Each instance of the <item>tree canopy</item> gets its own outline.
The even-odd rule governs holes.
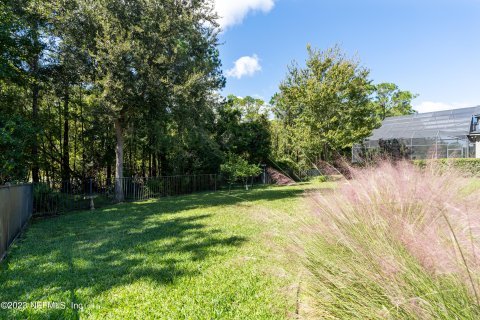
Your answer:
[[[246,190],[248,190],[248,178],[260,174],[261,168],[257,165],[249,163],[244,157],[231,153],[227,155],[226,161],[221,166],[221,171],[226,174],[229,181],[230,185],[236,181],[241,180],[244,185]]]
[[[410,102],[418,96],[408,91],[404,91],[399,89],[397,85],[393,83],[381,83],[373,87],[375,88],[373,102],[377,108],[377,112],[380,116],[382,120],[388,117],[412,114],[416,112]]]
[[[319,159],[329,159],[337,153],[347,153],[352,144],[363,139],[387,116],[413,113],[411,101],[417,96],[390,83],[372,84],[368,71],[357,60],[348,57],[337,47],[323,51],[308,47],[308,57],[304,66],[292,63],[277,93],[269,103],[251,96],[239,97],[233,95],[223,98],[220,93],[226,81],[222,74],[218,48],[218,19],[209,0],[189,1],[165,0],[69,0],[5,0],[0,3],[0,170],[0,184],[9,181],[62,182],[62,188],[68,188],[71,182],[94,178],[116,186],[116,199],[122,201],[122,177],[209,173],[219,172],[221,166],[232,159],[255,166],[281,161],[297,165],[307,165]]]
[[[9,124],[20,123],[32,128],[33,136],[21,150],[27,157],[19,157],[14,163],[30,169],[32,181],[81,179],[88,177],[119,178],[136,174],[150,175],[200,172],[218,170],[222,157],[215,142],[215,110],[222,102],[215,93],[224,86],[217,46],[217,23],[209,1],[184,2],[172,0],[93,1],[85,0],[60,1],[8,0],[0,5],[2,24],[0,31],[1,47],[0,110]],[[12,180],[25,180],[24,174],[1,173]],[[9,133],[9,139],[15,139],[17,130]],[[4,162],[1,168],[10,168]]]
[[[368,136],[378,124],[375,105],[371,101],[372,87],[368,69],[360,66],[359,62],[344,55],[338,46],[321,52],[308,46],[308,57],[304,68],[295,63],[290,66],[285,80],[281,83],[279,93],[272,99],[275,105],[274,112],[282,127],[281,134],[288,136],[283,139],[285,144],[284,149],[290,156],[315,159],[328,159],[334,152],[343,150],[351,147],[353,143],[357,142]]]
[[[268,117],[268,111],[263,100],[253,98],[249,96],[242,98],[231,95],[227,98],[226,103],[221,105],[218,111],[217,134],[217,140],[221,150],[227,153],[233,153],[244,156],[250,162],[258,164],[267,160],[270,155],[271,141],[270,124]]]

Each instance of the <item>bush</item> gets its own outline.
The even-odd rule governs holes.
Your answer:
[[[246,190],[248,190],[248,178],[259,175],[262,172],[259,166],[253,164],[249,164],[247,160],[241,156],[229,153],[226,162],[221,165],[221,171],[227,175],[230,185],[236,181],[240,180],[243,181]]]
[[[163,179],[159,178],[151,178],[147,180],[145,187],[145,191],[148,196],[159,195],[164,195],[161,193],[165,192],[164,182]]]
[[[34,184],[33,193],[33,198],[35,213],[50,214],[54,213],[58,213],[60,205],[60,198],[61,200],[60,193],[56,192],[45,183],[38,183]]]
[[[6,117],[4,113],[0,111],[0,185],[7,182],[26,181],[28,176],[28,170],[30,162],[30,153],[32,138],[35,135],[35,131],[28,120],[22,117],[16,116],[10,117]]]
[[[420,160],[414,160],[413,163],[421,168],[431,167],[435,167],[441,170],[452,168],[459,171],[459,172],[468,176],[480,176],[480,159],[472,158],[452,158],[448,159],[442,159]]]
[[[310,179],[311,182],[317,183],[321,183],[326,182],[330,180],[329,176],[323,175],[319,175],[321,176],[317,176]]]
[[[412,150],[409,148],[402,142],[397,139],[380,139],[378,142],[381,155],[386,158],[396,160],[408,159],[411,154],[412,154]]]
[[[479,295],[480,265],[477,257],[480,246],[480,198],[473,192],[465,192],[462,188],[472,180],[463,177],[454,169],[440,171],[422,170],[406,161],[394,164],[385,162],[376,167],[371,167],[359,170],[352,169],[352,179],[341,185],[336,193],[312,195],[313,207],[316,219],[309,227],[313,240],[307,248],[308,263],[318,318],[327,319],[480,319]]]

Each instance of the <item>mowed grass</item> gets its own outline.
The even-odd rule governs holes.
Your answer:
[[[292,220],[299,220],[305,204],[301,196],[306,188],[332,186],[328,184],[304,185],[292,187],[271,187],[242,191],[207,193],[143,202],[116,205],[91,212],[76,212],[50,219],[33,221],[20,239],[12,247],[6,260],[0,264],[0,302],[28,302],[24,309],[0,309],[2,319],[252,319],[278,319],[294,317],[298,311],[299,287],[302,262],[298,251],[291,238],[298,231]],[[35,307],[32,303],[43,303]],[[49,305],[44,302],[58,303]]]

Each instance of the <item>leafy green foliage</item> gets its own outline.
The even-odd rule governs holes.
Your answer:
[[[388,117],[394,116],[407,115],[415,113],[411,104],[412,100],[419,96],[408,91],[400,90],[398,86],[392,83],[380,83],[382,84],[375,85],[375,89],[373,101],[378,111],[377,112],[382,120]]]
[[[186,2],[173,0],[94,1],[84,0],[61,1],[7,0],[0,3],[0,111],[7,120],[24,119],[33,131],[31,136],[14,156],[8,155],[16,168],[4,161],[5,169],[16,173],[4,179],[67,180],[91,177],[109,180],[114,176],[150,176],[217,172],[226,155],[232,153],[244,156],[249,163],[268,163],[270,159],[289,159],[304,170],[318,158],[327,158],[365,137],[378,122],[372,114],[378,113],[378,104],[386,98],[395,114],[408,109],[408,94],[388,85],[380,85],[374,90],[368,79],[368,72],[355,61],[344,56],[338,48],[321,52],[310,48],[306,68],[293,65],[272,102],[276,119],[271,120],[270,105],[258,98],[229,96],[225,101],[217,93],[224,85],[218,49],[217,18],[208,0]],[[367,101],[377,96],[378,103]],[[15,135],[24,130],[20,127]]]
[[[0,112],[8,119],[19,117],[29,121],[38,134],[33,134],[29,146],[30,159],[17,158],[16,164],[24,170],[34,169],[39,177],[52,180],[93,177],[110,179],[115,172],[115,152],[118,139],[123,140],[124,153],[125,176],[139,174],[146,176],[210,172],[217,171],[224,155],[216,140],[215,111],[220,102],[215,92],[224,85],[217,46],[216,18],[207,1],[195,1],[188,5],[176,0],[120,1],[97,1],[77,0],[69,1],[7,0],[0,3],[0,15],[2,22],[0,29]],[[118,119],[120,134],[116,138],[114,124]]]
[[[480,159],[474,158],[450,158],[448,159],[442,159],[420,160],[414,160],[413,163],[418,166],[422,168],[426,168],[427,166],[436,168],[441,170],[445,170],[449,168],[453,168],[464,174],[468,176],[480,176]]]
[[[36,214],[37,212],[41,212],[52,213],[57,212],[57,211],[62,195],[51,188],[48,184],[44,183],[39,183],[34,185],[33,192],[33,200],[35,204],[35,209],[38,211],[33,213]]]
[[[396,139],[379,139],[378,144],[378,148],[369,148],[362,144],[360,145],[360,149],[357,155],[358,159],[365,164],[371,164],[375,163],[379,161],[388,160],[397,161],[401,160],[410,159],[413,152],[403,141]]]
[[[281,129],[276,132],[285,136],[283,146],[283,153],[292,158],[307,158],[311,162],[320,157],[326,159],[330,158],[335,152],[350,148],[354,143],[360,141],[369,135],[379,122],[376,116],[376,109],[370,100],[372,87],[368,78],[370,72],[359,65],[357,61],[346,57],[337,46],[322,52],[308,47],[308,56],[305,68],[294,64],[290,67],[286,78],[280,86],[280,92],[273,99],[275,116],[280,121]]]
[[[19,116],[6,118],[4,115],[0,114],[0,185],[6,182],[13,181],[25,181],[28,176],[28,168],[24,165],[29,162],[29,153],[32,141],[31,137],[35,132],[30,122]]]
[[[221,105],[218,110],[217,130],[217,141],[222,151],[226,153],[234,153],[240,155],[244,155],[249,162],[258,164],[268,160],[270,153],[270,141],[271,137],[270,128],[270,124],[267,115],[267,110],[264,101],[250,97],[241,98],[231,95],[228,98],[225,104]]]
[[[261,173],[261,168],[257,165],[253,164],[249,164],[247,160],[244,157],[230,153],[227,156],[226,162],[221,165],[221,171],[227,175],[231,184],[236,181],[243,180],[246,189],[248,190],[248,183],[247,178],[255,176]]]
[[[403,143],[397,139],[389,139],[385,140],[381,139],[378,141],[379,147],[380,155],[387,158],[394,160],[399,160],[408,159],[412,153],[412,150]]]

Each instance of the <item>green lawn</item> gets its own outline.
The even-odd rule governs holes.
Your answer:
[[[113,206],[91,212],[77,212],[54,218],[32,222],[27,231],[11,248],[7,259],[0,264],[0,301],[28,302],[24,309],[0,309],[1,319],[68,319],[72,318],[115,319],[278,319],[295,317],[301,304],[298,300],[302,293],[298,289],[302,272],[301,249],[297,242],[292,240],[299,233],[305,201],[301,197],[305,189],[313,185],[303,185],[292,187],[272,187],[243,191],[207,193]],[[42,304],[34,308],[33,302],[57,302],[57,306]],[[71,308],[72,303],[82,307]]]

